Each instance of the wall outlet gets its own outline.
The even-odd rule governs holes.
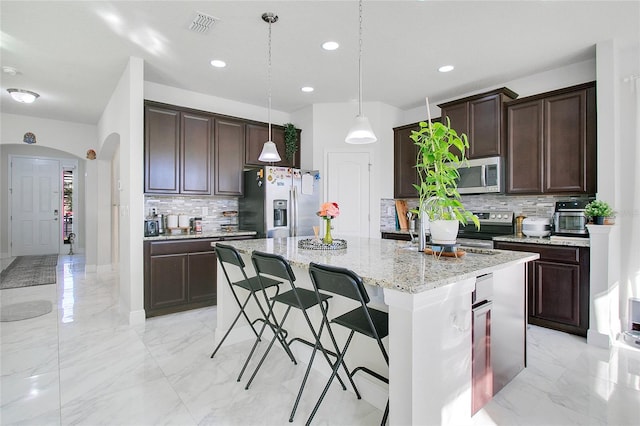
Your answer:
[[[208,207],[202,207],[202,216],[208,216],[209,212],[208,211]]]

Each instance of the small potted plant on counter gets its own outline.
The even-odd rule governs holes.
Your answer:
[[[607,202],[599,200],[594,200],[585,206],[585,215],[586,215],[592,218],[594,223],[600,225],[605,225],[605,219],[613,215],[614,212],[610,205]]]
[[[413,212],[419,214],[423,223],[428,217],[432,243],[441,244],[455,244],[460,223],[465,224],[472,222],[479,228],[480,224],[477,216],[466,210],[462,203],[457,188],[457,180],[459,176],[458,167],[466,163],[465,151],[469,146],[467,136],[463,134],[459,135],[451,127],[447,117],[447,125],[438,122],[432,123],[427,100],[428,121],[419,123],[420,131],[413,131],[411,137],[417,147],[417,153],[416,167],[419,178],[419,184],[413,184],[419,195],[419,206]],[[461,156],[456,155],[452,152],[452,146],[461,152]]]

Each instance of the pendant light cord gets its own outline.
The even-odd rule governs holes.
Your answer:
[[[358,59],[359,85],[358,89],[359,93],[358,92],[359,98],[359,109],[358,116],[362,116],[362,43],[362,24],[363,20],[362,5],[362,0],[360,0],[359,3],[359,48]]]
[[[272,77],[271,73],[272,61],[271,59],[272,55],[271,50],[272,30],[272,18],[268,22],[269,26],[268,27],[268,134],[268,141],[272,141],[272,132],[271,113],[272,83]]]

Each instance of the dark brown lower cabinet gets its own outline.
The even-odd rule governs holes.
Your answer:
[[[589,281],[590,259],[589,248],[542,245],[536,244],[523,244],[503,242],[495,242],[495,248],[501,249],[534,252],[540,254],[540,259],[528,264],[528,323],[554,329],[582,336],[586,336],[589,325]]]
[[[217,257],[211,246],[211,242],[219,239],[200,239],[189,241],[185,240],[173,241],[147,241],[144,245],[144,253],[145,263],[144,268],[145,312],[147,317],[160,315],[217,304],[216,303],[217,275]]]

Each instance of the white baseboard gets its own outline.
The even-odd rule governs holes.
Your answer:
[[[143,308],[142,310],[130,311],[129,314],[129,325],[137,325],[144,324],[146,320],[146,316],[145,311]]]
[[[109,264],[105,265],[98,265],[95,272],[100,273],[104,273],[111,272],[114,270],[112,264]]]
[[[598,332],[594,330],[589,329],[587,332],[587,343],[596,346],[607,349],[611,347],[611,339],[609,335]]]

